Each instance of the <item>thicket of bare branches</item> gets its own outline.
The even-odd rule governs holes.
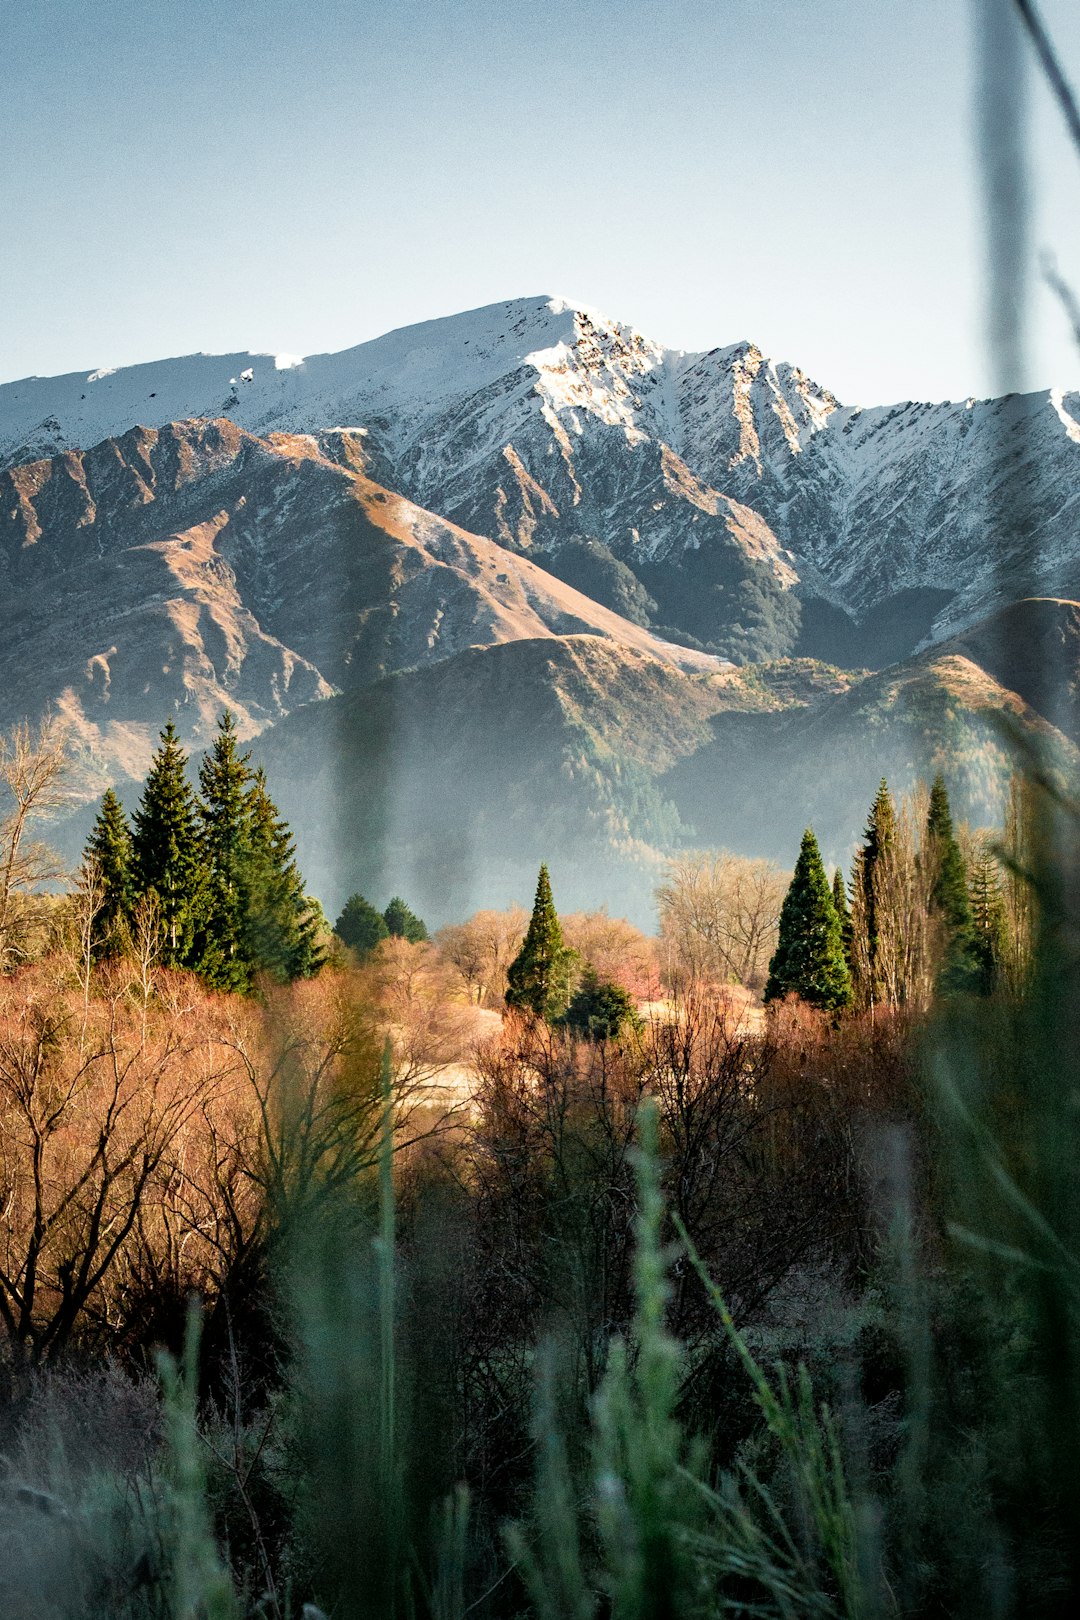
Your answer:
[[[443,927],[435,937],[440,956],[458,972],[468,998],[480,1006],[501,1010],[506,988],[506,973],[521,945],[528,923],[528,913],[518,905],[506,911],[483,910],[476,913],[464,922]]]
[[[61,860],[47,845],[34,836],[37,823],[65,802],[66,753],[63,729],[55,717],[47,714],[36,727],[21,721],[0,738],[0,972],[28,956],[31,938],[41,932],[42,908],[34,905],[32,898],[41,885],[59,880],[64,875]]]
[[[671,861],[657,897],[667,972],[677,981],[701,979],[717,982],[730,982],[759,992],[764,985],[770,959],[776,946],[779,915],[790,877],[769,860],[745,858],[724,850],[691,851]]]

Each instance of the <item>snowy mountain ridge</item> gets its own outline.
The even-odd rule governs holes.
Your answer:
[[[653,603],[653,621],[725,652],[742,644],[768,655],[798,650],[853,663],[939,641],[1020,595],[1080,596],[1080,539],[1075,516],[1080,450],[1080,394],[1058,390],[1006,400],[848,408],[800,370],[745,342],[699,354],[666,349],[627,325],[562,299],[534,296],[403,328],[336,354],[196,356],[0,385],[0,465],[9,467],[95,445],[133,427],[224,417],[257,436],[346,428],[363,434],[372,478],[426,509],[549,565],[585,543],[629,569]],[[1029,516],[1024,532],[1002,532],[1001,513],[1019,491]]]

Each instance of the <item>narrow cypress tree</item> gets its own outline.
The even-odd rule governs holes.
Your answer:
[[[569,978],[574,954],[564,946],[560,924],[554,905],[547,865],[540,866],[533,911],[521,950],[508,970],[508,986],[505,999],[508,1006],[531,1011],[539,1017],[554,1018],[564,1014],[570,1001]]]
[[[770,963],[769,976],[763,998],[768,1002],[793,992],[814,1006],[832,1011],[846,1005],[851,1000],[851,984],[842,941],[841,926],[814,832],[808,828],[804,833],[793,877],[781,910],[778,945]]]
[[[250,987],[251,967],[243,947],[245,870],[249,860],[249,825],[247,791],[252,776],[248,766],[249,754],[239,755],[234,718],[227,708],[221,715],[214,743],[203,759],[199,775],[201,798],[198,808],[207,881],[206,902],[196,953],[198,970],[203,979],[219,988],[242,992]]]
[[[106,791],[85,848],[84,859],[94,870],[100,894],[100,906],[94,919],[92,942],[95,959],[100,960],[116,954],[123,948],[124,937],[131,918],[133,902],[132,851],[131,833],[120,801],[111,788]]]
[[[841,929],[841,936],[845,959],[850,972],[851,967],[852,921],[845,882],[842,870],[838,865],[834,873],[832,888],[833,901]]]
[[[244,862],[242,936],[244,955],[252,972],[265,972],[282,981],[315,975],[324,959],[318,945],[319,913],[305,895],[303,880],[295,859],[295,849],[288,825],[281,817],[268,792],[264,771],[255,771],[246,795],[247,850]]]
[[[937,918],[941,933],[941,955],[937,981],[938,989],[946,993],[974,989],[979,977],[965,864],[954,830],[948,796],[943,779],[939,773],[932,784],[927,820],[926,857],[930,864],[931,887],[929,905],[930,915]]]
[[[977,847],[970,874],[970,892],[973,950],[975,966],[974,987],[983,995],[991,994],[1002,981],[1009,955],[1009,927],[1007,906],[1000,865],[989,842],[984,837]]]
[[[186,774],[187,760],[173,722],[170,718],[161,736],[160,745],[154,755],[139,805],[133,817],[132,864],[136,895],[156,894],[160,906],[163,940],[163,959],[168,966],[188,966],[204,907],[205,875],[195,796]]]
[[[856,854],[853,876],[852,935],[851,953],[854,972],[854,986],[860,1006],[871,1007],[883,999],[884,987],[879,957],[882,931],[888,928],[890,919],[882,913],[881,899],[895,840],[895,811],[886,780],[882,778],[868,817],[862,844]]]

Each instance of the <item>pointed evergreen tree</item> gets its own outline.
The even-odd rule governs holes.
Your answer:
[[[846,963],[851,971],[852,919],[842,869],[838,866],[835,870],[832,887],[833,902],[841,928],[841,936]]]
[[[353,893],[346,902],[334,926],[334,933],[362,959],[371,953],[381,941],[389,936],[389,930],[384,916],[359,893]]]
[[[244,949],[245,874],[250,855],[250,833],[247,794],[252,775],[248,765],[250,754],[240,755],[233,714],[226,708],[219,719],[217,736],[202,762],[199,774],[201,796],[198,807],[206,881],[206,901],[195,951],[195,964],[203,979],[218,988],[242,992],[250,988],[252,966]]]
[[[186,774],[187,760],[171,718],[161,734],[159,749],[155,752],[138,808],[133,817],[132,866],[136,896],[157,894],[162,928],[162,958],[167,966],[188,966],[205,904],[205,873],[195,796]]]
[[[428,940],[428,931],[426,926],[399,896],[395,896],[389,903],[383,915],[388,932],[392,936],[404,938],[412,943],[418,943]]]
[[[932,785],[927,818],[925,858],[929,861],[931,884],[929,907],[931,916],[936,918],[941,932],[940,963],[937,978],[938,989],[945,993],[975,989],[979,977],[965,864],[954,830],[947,792],[942,776],[938,773]]]
[[[243,953],[252,973],[264,972],[281,982],[316,974],[324,959],[318,943],[320,911],[308,900],[297,863],[291,833],[269,795],[264,770],[255,771],[246,795],[247,849],[244,866],[242,928]]]
[[[1009,954],[1009,934],[1008,911],[1001,866],[990,842],[984,836],[977,845],[970,874],[970,892],[973,950],[976,971],[973,987],[983,995],[990,995],[1003,981]]]
[[[131,918],[133,905],[132,851],[131,833],[120,801],[111,788],[106,791],[85,848],[84,860],[93,869],[101,903],[93,921],[92,947],[96,961],[121,952]]]
[[[852,933],[851,955],[855,996],[861,1007],[872,1007],[884,999],[884,984],[880,956],[882,931],[889,928],[890,922],[882,904],[895,838],[895,810],[886,780],[882,778],[868,817],[862,844],[856,854],[853,872],[851,921]]]
[[[570,999],[570,973],[575,954],[565,947],[558,917],[554,907],[547,865],[540,866],[533,911],[521,950],[508,970],[508,986],[505,998],[508,1006],[532,1012],[540,1017],[551,1019],[565,1014]]]
[[[764,998],[767,1003],[793,992],[812,1005],[831,1011],[847,1005],[851,998],[851,984],[842,939],[841,926],[814,832],[808,828],[804,833],[793,877],[781,910],[777,948],[772,958]]]

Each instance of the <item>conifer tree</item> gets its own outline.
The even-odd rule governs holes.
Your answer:
[[[269,795],[263,770],[255,771],[246,795],[247,849],[244,862],[242,934],[243,952],[252,973],[265,972],[282,981],[315,975],[324,960],[318,944],[319,911],[306,897],[290,831]]]
[[[992,993],[1004,979],[1010,952],[1008,912],[1000,863],[989,841],[983,837],[977,845],[970,872],[970,892],[973,954],[975,966],[974,988],[984,995]]]
[[[846,887],[842,870],[839,866],[835,869],[832,887],[833,902],[841,928],[841,937],[845,957],[850,971],[851,965],[852,922]]]
[[[978,974],[974,945],[971,908],[964,861],[954,830],[947,792],[942,776],[937,774],[931,788],[926,830],[926,855],[931,883],[929,906],[931,916],[937,919],[942,935],[940,964],[937,979],[938,988],[946,993],[974,989]]]
[[[93,868],[100,901],[93,923],[92,947],[98,961],[121,951],[133,907],[132,843],[130,830],[121,803],[111,788],[106,791],[85,848],[84,859]]]
[[[248,767],[249,754],[239,755],[234,718],[227,708],[221,715],[214,743],[203,759],[199,774],[201,797],[198,806],[206,881],[206,901],[196,953],[199,974],[217,988],[243,992],[250,987],[252,964],[246,957],[244,934],[245,890],[251,854],[248,806],[248,790],[252,774]]]
[[[426,925],[408,906],[401,897],[395,896],[388,904],[383,916],[388,931],[391,936],[403,938],[412,943],[418,943],[428,940],[428,931]]]
[[[569,982],[574,953],[565,947],[558,917],[554,905],[547,865],[540,866],[533,911],[521,950],[508,970],[508,986],[505,999],[508,1006],[532,1012],[540,1017],[551,1019],[564,1014],[570,1001]]]
[[[625,1028],[640,1027],[640,1022],[633,997],[620,985],[610,980],[601,979],[595,967],[590,963],[585,966],[578,986],[560,1023],[577,1034],[592,1041],[615,1040]]]
[[[794,992],[811,1005],[831,1011],[847,1005],[851,998],[851,983],[842,940],[841,926],[814,832],[808,828],[804,833],[793,877],[781,910],[777,948],[772,958],[764,998],[767,1002]]]
[[[390,935],[384,915],[358,892],[351,895],[345,904],[334,926],[334,932],[347,946],[363,958],[376,948],[381,941]]]
[[[205,875],[195,796],[186,775],[187,759],[171,718],[161,734],[159,749],[155,752],[138,808],[133,816],[132,865],[136,895],[156,894],[162,925],[162,957],[167,966],[188,966],[204,907]]]
[[[890,926],[882,902],[892,858],[896,826],[895,809],[886,781],[883,777],[870,811],[862,843],[856,854],[852,881],[851,954],[855,995],[860,1005],[871,1008],[883,999],[885,989],[881,964],[882,934]]]

